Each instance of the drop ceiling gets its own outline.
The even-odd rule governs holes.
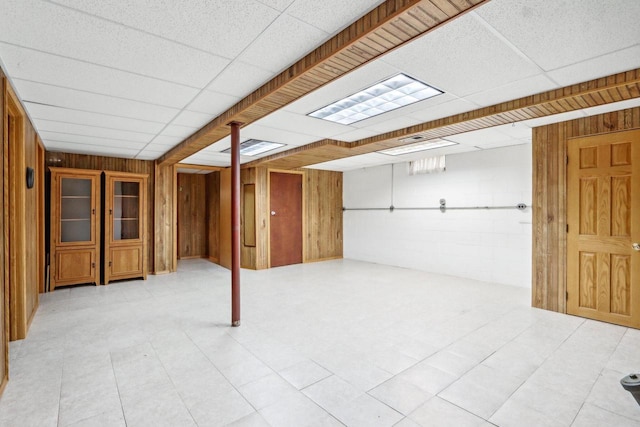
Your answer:
[[[383,2],[379,0],[342,1],[338,0],[261,0],[186,2],[163,0],[124,2],[113,0],[0,0],[0,60],[48,150],[155,160],[355,20]],[[640,14],[640,2],[633,0],[491,0],[468,13],[334,81],[241,129],[241,139],[259,139],[287,144],[276,151],[286,151],[328,138],[348,143],[444,117],[640,67],[640,31],[635,20]],[[640,105],[637,99],[446,137],[459,144],[427,152],[394,157],[371,153],[309,165],[321,169],[346,170],[437,155],[530,143],[533,126]],[[443,91],[442,95],[347,126],[306,116],[311,112],[398,73],[405,73]],[[182,161],[192,165],[229,166],[228,136]],[[243,157],[244,164],[256,157]]]

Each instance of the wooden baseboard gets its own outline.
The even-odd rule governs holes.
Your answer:
[[[177,259],[179,260],[196,259],[206,258],[206,256],[200,255],[196,255],[192,256],[182,256]]]
[[[165,270],[161,271],[157,271],[152,274],[156,275],[160,275],[169,274],[172,272],[169,270]]]
[[[207,260],[213,263],[219,264],[219,260],[218,258],[210,257],[206,257],[206,259],[209,259]]]
[[[5,389],[8,382],[8,372],[4,379],[0,384],[0,397],[1,397]]]

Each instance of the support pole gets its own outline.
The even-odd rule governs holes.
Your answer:
[[[239,131],[241,123],[235,122],[231,122],[231,153],[231,216],[232,230],[231,239],[232,277],[231,290],[232,326],[240,326],[240,313],[241,309],[240,298],[240,142]]]

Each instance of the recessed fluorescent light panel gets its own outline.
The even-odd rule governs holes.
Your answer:
[[[433,139],[426,141],[422,142],[403,146],[391,149],[383,150],[378,152],[378,153],[395,156],[407,154],[422,151],[445,147],[455,145],[458,143],[450,141],[441,139]]]
[[[254,139],[250,139],[245,141],[240,144],[240,154],[246,156],[255,156],[275,149],[283,146],[286,144],[259,140]],[[231,153],[231,147],[222,151],[222,153]]]
[[[309,116],[347,125],[363,120],[442,94],[443,92],[413,78],[401,73],[368,88],[308,114]]]

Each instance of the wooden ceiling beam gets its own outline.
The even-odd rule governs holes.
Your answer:
[[[158,159],[158,164],[165,165],[174,164],[229,135],[230,130],[227,124],[233,121],[249,124],[283,107],[299,98],[398,47],[452,20],[490,0],[388,0],[359,19],[220,115]]]
[[[344,141],[324,140],[262,158],[244,165],[243,167],[265,166],[282,169],[292,169],[377,151],[406,145],[398,140],[416,135],[424,135],[426,139],[443,138],[466,132],[553,115],[640,97],[640,68],[625,72],[517,99],[431,121],[349,143]]]

